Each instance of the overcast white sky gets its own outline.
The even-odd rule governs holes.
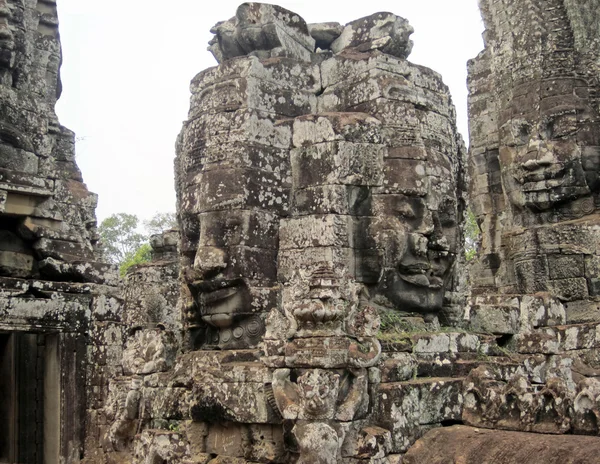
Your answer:
[[[211,36],[209,30],[216,22],[233,17],[240,0],[104,0],[100,3],[87,0],[58,0],[64,59],[62,70],[63,94],[56,109],[62,124],[75,131],[78,137],[77,160],[89,189],[100,196],[97,212],[99,221],[114,213],[129,212],[146,219],[156,213],[176,210],[173,181],[174,143],[189,106],[189,82],[195,74],[217,63],[206,49]],[[409,60],[429,67],[440,73],[451,90],[457,108],[459,130],[467,139],[466,94],[466,62],[483,48],[481,37],[483,26],[477,8],[477,0],[376,0],[346,1],[308,0],[301,1],[281,0],[276,3],[301,15],[308,23],[334,21],[342,24],[379,11],[388,11],[407,18],[416,30],[412,37],[415,46]]]

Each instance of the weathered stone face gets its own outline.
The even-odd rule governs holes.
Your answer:
[[[433,160],[427,159],[416,164],[411,160],[396,160],[386,165],[384,184],[394,187],[413,182],[416,187],[414,194],[392,193],[373,196],[374,217],[367,232],[372,237],[379,252],[382,277],[376,287],[376,292],[386,298],[400,311],[430,313],[439,311],[442,307],[444,295],[456,255],[459,237],[456,186],[453,182],[427,175],[437,163]]]
[[[482,2],[482,12],[486,28],[486,49],[470,63],[469,80],[470,89],[472,206],[482,229],[481,255],[472,272],[475,289],[505,293],[523,293],[548,292],[564,301],[581,301],[584,306],[595,307],[595,282],[586,269],[584,262],[596,262],[598,254],[596,233],[599,189],[600,145],[600,122],[597,97],[600,79],[598,63],[597,33],[591,33],[582,17],[589,15],[588,6],[574,2],[560,1],[547,8],[523,9],[516,1],[502,8],[490,2]],[[506,23],[516,25],[528,21],[536,24],[533,28],[507,27]],[[567,319],[574,322],[582,316],[569,315]]]
[[[264,331],[264,318],[267,311],[276,304],[276,295],[279,218],[287,212],[289,199],[289,162],[288,151],[292,131],[284,124],[277,124],[272,112],[287,111],[287,106],[267,106],[259,96],[266,90],[274,101],[295,94],[289,83],[276,83],[271,73],[282,72],[286,58],[274,60],[266,68],[256,58],[240,57],[218,68],[201,73],[193,82],[193,95],[190,117],[181,134],[178,152],[178,192],[184,262],[184,282],[189,291],[187,317],[195,347],[243,348],[257,345]]]
[[[499,121],[500,133],[499,159],[503,170],[503,185],[511,202],[518,208],[526,208],[534,213],[543,212],[555,207],[561,210],[556,214],[559,221],[593,213],[595,207],[591,194],[598,190],[598,171],[600,155],[600,134],[598,130],[598,115],[588,97],[598,90],[581,79],[564,77],[526,82],[512,89],[512,98],[504,99]]]
[[[389,13],[378,13],[345,25],[327,24],[311,27],[312,40],[300,39],[309,30],[294,14],[271,5],[243,4],[234,19],[215,26],[211,50],[221,65],[200,73],[193,81],[190,113],[177,143],[177,186],[186,327],[194,352],[180,356],[172,372],[161,374],[152,394],[157,396],[162,385],[178,385],[161,407],[152,406],[152,417],[208,422],[215,432],[224,422],[278,424],[286,420],[283,432],[292,461],[331,463],[357,459],[383,459],[391,446],[410,426],[389,431],[370,425],[381,397],[376,396],[382,347],[378,337],[380,309],[434,322],[445,301],[444,293],[453,286],[453,263],[460,250],[464,181],[464,149],[455,127],[454,112],[447,89],[434,72],[407,62],[412,30],[407,21]],[[441,401],[455,393],[457,380],[447,394],[437,395],[432,415],[437,423],[459,414],[459,405],[448,414]],[[229,452],[248,458],[248,444],[239,441]],[[389,408],[397,408],[404,398],[387,395]],[[410,425],[419,420],[415,401]],[[402,445],[404,450],[416,437],[416,433]]]
[[[276,266],[278,235],[278,215],[274,213],[252,211],[249,206],[243,204],[223,211],[205,211],[198,214],[199,230],[198,244],[187,282],[195,301],[195,313],[191,318],[191,323],[208,325],[204,344],[233,347],[240,347],[258,342],[264,330],[264,324],[259,314],[274,304],[275,294],[273,288],[276,282]],[[207,199],[232,197],[237,193],[233,173],[222,170],[205,170],[202,175],[203,185],[210,191],[205,194]],[[246,190],[250,195],[257,194],[255,190]]]
[[[459,219],[462,215],[462,147],[454,128],[454,114],[445,88],[436,73],[414,66],[402,59],[409,53],[412,29],[404,19],[383,12],[351,23],[335,43],[341,54],[317,64],[304,63],[290,43],[282,44],[282,54],[263,56],[261,51],[276,50],[261,41],[254,43],[241,31],[252,30],[262,38],[271,26],[280,32],[292,23],[296,34],[306,29],[294,14],[267,5],[243,4],[235,19],[217,27],[217,42],[223,62],[218,68],[203,72],[193,80],[191,114],[179,140],[178,176],[185,280],[190,292],[190,324],[205,334],[197,346],[244,347],[246,328],[234,323],[248,317],[262,324],[255,316],[276,306],[276,279],[287,285],[296,269],[315,270],[324,260],[340,266],[360,283],[368,285],[391,306],[403,312],[435,313],[442,308],[444,293],[451,286],[453,264],[460,241]],[[247,49],[223,53],[229,45],[225,29],[233,31],[230,40],[239,45],[248,39]],[[404,47],[405,52],[383,53],[388,47]],[[284,242],[279,244],[280,218],[291,215],[280,224]],[[274,122],[281,117],[296,117],[293,121]],[[259,56],[261,62],[238,54]],[[252,332],[261,336],[253,321]],[[228,341],[216,340],[219,332]]]

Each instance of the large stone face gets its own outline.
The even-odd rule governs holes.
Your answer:
[[[596,370],[598,305],[596,263],[598,256],[598,219],[600,123],[597,94],[600,82],[598,31],[589,28],[599,2],[577,3],[568,1],[499,3],[480,1],[485,27],[485,50],[469,64],[471,143],[471,204],[483,232],[480,253],[471,269],[473,296],[469,309],[471,329],[499,334],[505,347],[520,355],[512,366],[491,365],[471,371],[465,380],[463,421],[471,426],[544,433],[588,433],[595,421],[597,406],[588,401]],[[516,435],[516,440],[534,440]]]
[[[390,449],[405,449],[418,435],[400,445],[401,429],[390,431],[371,425],[371,419],[389,425],[384,417],[370,417],[381,399],[374,392],[382,346],[377,340],[380,311],[390,311],[398,317],[411,316],[435,327],[438,313],[449,303],[444,293],[456,289],[455,262],[461,251],[464,204],[464,146],[456,131],[454,110],[446,87],[435,72],[407,62],[412,29],[404,19],[383,12],[350,23],[344,28],[329,24],[308,27],[296,14],[269,5],[243,4],[234,19],[215,26],[211,50],[221,64],[194,77],[189,116],[178,139],[176,164],[178,212],[181,229],[182,301],[189,349],[200,350],[178,359],[174,372],[161,374],[155,386],[178,385],[178,394],[155,411],[158,420],[190,420],[201,422],[289,423],[283,433],[293,444],[286,450],[302,462],[338,462],[342,459],[383,458]],[[452,394],[434,396],[435,421],[450,420],[443,403]],[[419,420],[414,414],[408,421],[421,431]],[[203,379],[188,380],[193,373],[205,372]],[[316,52],[314,41],[306,39],[309,29],[319,44]],[[235,457],[241,458],[247,448],[241,443]],[[258,346],[266,356],[259,362]],[[454,392],[461,380],[450,382]],[[219,371],[210,365],[219,360]],[[460,414],[460,403],[451,415]]]
[[[199,75],[193,80],[190,118],[180,136],[177,163],[179,208],[182,222],[182,252],[186,261],[184,273],[190,293],[189,316],[197,346],[242,347],[256,345],[265,324],[260,315],[275,307],[276,277],[287,283],[293,270],[323,261],[339,262],[357,281],[368,286],[378,303],[405,313],[438,313],[444,304],[444,292],[453,286],[454,265],[462,240],[461,220],[464,207],[463,148],[454,126],[454,110],[444,85],[435,73],[377,50],[361,51],[350,41],[339,54],[316,65],[298,59],[237,57]],[[338,221],[331,231],[338,239],[317,233],[319,221]],[[311,220],[314,235],[294,236],[288,232],[303,230]],[[376,15],[360,21],[390,22]],[[246,328],[244,320],[251,320],[251,335]]]
[[[481,2],[486,24],[486,49],[470,66],[472,206],[483,228],[482,253],[472,268],[473,296],[466,306],[459,299],[466,183],[464,144],[455,131],[455,111],[439,75],[406,60],[412,46],[408,22],[390,13],[377,13],[342,26],[336,23],[306,24],[298,15],[273,5],[241,4],[235,17],[214,27],[210,48],[220,65],[200,73],[193,79],[190,112],[177,142],[176,183],[181,240],[179,251],[183,345],[175,358],[178,324],[171,280],[178,269],[174,261],[153,263],[134,270],[129,277],[126,306],[132,310],[119,368],[124,374],[110,382],[109,395],[98,412],[100,445],[114,461],[224,462],[377,463],[450,457],[464,449],[471,459],[479,459],[469,446],[472,429],[446,427],[457,423],[520,432],[515,435],[484,433],[480,442],[501,453],[514,442],[523,443],[523,453],[547,442],[522,432],[598,434],[598,348],[596,200],[597,192],[597,44],[586,7],[559,1],[551,5]],[[149,325],[149,303],[157,300],[155,292],[166,298],[162,316]],[[416,441],[431,438],[454,441],[448,451]],[[531,17],[539,18],[531,29],[520,28]]]
[[[596,32],[591,31],[583,18],[588,12],[587,7],[570,2],[557,1],[545,7],[526,7],[514,1],[501,9],[497,4],[483,2],[481,6],[486,29],[485,38],[486,48],[470,65],[471,162],[473,208],[482,228],[482,252],[474,274],[474,287],[502,292],[522,293],[549,292],[566,301],[586,301],[592,306],[596,296],[595,281],[583,263],[597,258],[595,230],[599,188],[600,120],[597,98],[600,82]],[[533,24],[531,28],[511,27],[525,22]]]

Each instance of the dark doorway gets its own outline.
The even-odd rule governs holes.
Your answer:
[[[44,458],[45,451],[57,457],[54,451],[57,437],[50,433],[50,443],[44,443],[44,429],[54,432],[60,430],[58,406],[60,399],[57,393],[60,378],[57,366],[58,362],[57,344],[58,336],[14,332],[0,334],[0,463],[41,464],[57,462],[54,458]]]

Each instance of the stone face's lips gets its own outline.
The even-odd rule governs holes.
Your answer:
[[[526,182],[522,184],[523,191],[527,192],[528,191],[544,191],[557,188],[564,186],[565,182],[565,178],[556,179],[546,180],[535,182]]]
[[[208,292],[201,294],[201,301],[206,305],[211,305],[226,299],[234,295],[239,292],[239,287],[229,287]]]
[[[213,279],[209,280],[200,280],[192,282],[191,286],[196,290],[201,293],[208,293],[223,289],[234,287],[240,287],[244,283],[239,279],[232,280],[220,279]]]
[[[429,280],[426,275],[422,274],[404,274],[400,273],[399,275],[401,279],[409,283],[417,286],[426,287],[430,286]]]
[[[542,168],[531,171],[527,171],[521,176],[517,179],[523,184],[528,183],[539,182],[557,178],[564,179],[563,175],[565,171],[565,167],[560,165],[556,165],[551,168]]]
[[[443,284],[443,278],[433,275],[426,275],[431,270],[431,266],[427,263],[415,263],[410,265],[399,265],[399,273],[400,278],[410,284],[422,287],[435,288],[441,288]]]
[[[442,288],[443,286],[443,280],[441,277],[435,276],[430,276],[429,278],[430,284],[430,288]]]
[[[398,266],[401,273],[408,274],[422,274],[430,269],[430,265],[424,261],[420,263],[415,263],[407,265],[401,264]]]

